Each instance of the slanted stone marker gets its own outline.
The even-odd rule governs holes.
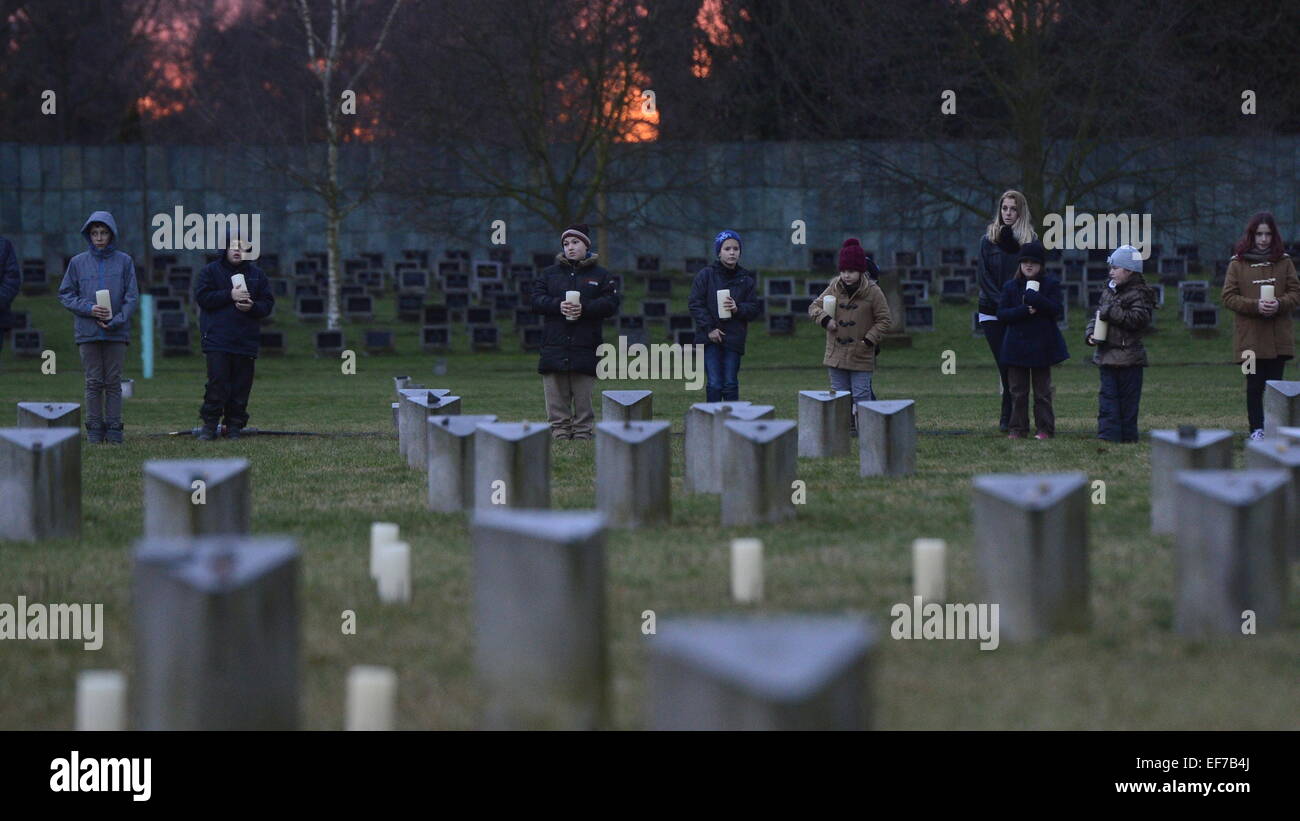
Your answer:
[[[671,423],[667,421],[611,422],[600,422],[596,426],[596,507],[604,514],[610,526],[632,528],[658,524],[669,524],[671,520],[670,469],[669,435]]]
[[[80,405],[75,403],[39,402],[18,402],[17,407],[17,428],[57,428],[62,427],[81,428]]]
[[[862,730],[871,728],[870,680],[876,633],[865,620],[853,617],[788,616],[742,618],[660,618],[656,634],[645,639],[648,652],[649,730]]]
[[[1291,480],[1287,488],[1285,510],[1287,518],[1283,530],[1290,536],[1289,557],[1294,560],[1300,560],[1300,441],[1279,438],[1267,439],[1246,442],[1245,467],[1252,470],[1286,470]]]
[[[1287,549],[1294,536],[1286,531],[1289,474],[1283,470],[1214,471],[1196,470],[1176,472],[1177,508],[1175,539],[1177,578],[1174,629],[1179,634],[1195,637],[1218,635],[1242,635],[1250,610],[1255,630],[1263,630],[1282,627],[1287,589]]]
[[[1038,639],[1061,631],[1085,629],[1089,625],[1088,480],[1084,473],[1054,474],[985,474],[973,478],[973,494],[976,566],[982,589],[980,602],[999,605],[1000,636],[1012,641]]]
[[[1150,434],[1151,495],[1151,532],[1156,533],[1173,533],[1176,525],[1176,488],[1174,473],[1181,470],[1227,470],[1232,468],[1232,431],[1219,429],[1212,430],[1185,426],[1177,430],[1152,430]]]
[[[1300,441],[1300,426],[1294,427],[1283,426],[1278,428],[1278,436],[1287,440]]]
[[[602,421],[607,422],[640,421],[648,421],[653,418],[652,409],[653,392],[649,390],[602,390]]]
[[[1264,430],[1267,437],[1277,437],[1279,428],[1300,426],[1300,381],[1267,380],[1264,399]]]
[[[721,495],[721,522],[724,527],[779,522],[796,516],[792,486],[797,477],[797,426],[793,420],[763,420],[759,421],[727,421],[725,425],[727,465],[722,469],[727,491]]]
[[[396,398],[400,401],[403,390],[408,389],[414,390],[425,389],[421,385],[411,382],[411,376],[393,376],[395,393]],[[443,390],[445,394],[449,394],[451,390],[439,389],[434,390]]]
[[[683,486],[687,493],[719,493],[717,465],[715,458],[715,416],[730,413],[734,408],[751,404],[747,402],[720,402],[716,403],[694,403],[685,416],[683,449],[684,457]]]
[[[132,692],[135,729],[143,730],[293,730],[298,728],[299,621],[298,602],[299,553],[292,538],[254,538],[234,536],[206,536],[194,540],[142,539],[135,546],[133,572],[135,674]]]
[[[478,509],[472,519],[475,667],[485,691],[484,725],[490,729],[595,729],[604,724],[606,710],[605,577],[605,518],[597,512]],[[545,441],[549,441],[549,426],[538,424]]]
[[[858,413],[860,476],[889,475],[908,475],[915,472],[916,448],[915,400],[883,400],[857,403]]]
[[[80,428],[0,428],[0,540],[41,542],[48,539],[79,538],[81,533],[82,503]]]
[[[799,391],[798,430],[799,458],[834,458],[848,455],[850,451],[850,418],[852,410],[851,392],[845,391],[819,390]]]
[[[427,509],[437,512],[451,513],[469,510],[474,508],[475,432],[479,424],[497,422],[497,415],[442,415],[428,417]]]
[[[423,419],[429,413],[426,408],[423,416],[414,412],[408,414],[404,410],[409,396],[421,395],[427,399],[429,394],[439,397],[450,395],[450,389],[401,388],[397,389],[397,420],[399,452],[404,458],[408,458],[409,440],[413,437],[412,427],[418,418]]]
[[[775,407],[771,405],[759,405],[748,403],[741,405],[733,405],[724,402],[723,407],[713,417],[713,469],[711,480],[715,493],[721,493],[726,484],[724,472],[727,459],[726,451],[728,443],[725,427],[726,421],[755,421],[775,418]]]
[[[550,508],[550,480],[551,442],[548,424],[535,422],[509,423],[479,423],[475,433],[475,481],[474,504],[479,509],[499,507],[522,508]]]
[[[252,506],[250,463],[245,459],[226,459],[172,460],[152,460],[144,463],[144,489],[143,494],[145,538],[188,537],[222,534],[244,535],[251,532]]]
[[[432,415],[459,415],[461,411],[460,397],[448,395],[437,395],[430,392],[419,392],[405,396],[399,409],[399,440],[403,448],[408,467],[422,471],[427,470],[428,447],[427,440],[427,418]]]

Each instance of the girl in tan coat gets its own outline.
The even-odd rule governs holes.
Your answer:
[[[853,406],[851,419],[852,433],[856,435],[856,403],[875,399],[872,382],[877,346],[881,338],[891,327],[892,321],[886,298],[879,286],[865,275],[868,267],[866,254],[856,238],[846,239],[839,254],[839,275],[809,306],[809,316],[827,332],[824,362],[827,366],[832,390],[851,391]],[[828,298],[834,298],[834,307],[827,312]]]
[[[1253,373],[1248,372],[1246,385],[1248,421],[1252,439],[1262,439],[1264,426],[1263,395],[1267,380],[1283,380],[1285,361],[1294,357],[1294,332],[1292,314],[1300,304],[1300,283],[1292,259],[1283,252],[1284,245],[1272,213],[1260,211],[1251,220],[1228,267],[1222,292],[1222,302],[1227,309],[1234,312],[1234,345],[1237,361],[1248,363],[1252,351],[1255,365]],[[1271,299],[1264,289],[1272,287]]]

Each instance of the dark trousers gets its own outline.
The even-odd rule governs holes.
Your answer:
[[[1002,401],[999,426],[1004,431],[1008,430],[1010,422],[1012,407],[1012,397],[1009,385],[1007,367],[1001,364],[1000,359],[1006,325],[998,320],[982,322],[980,325],[998,368],[1002,387]]]
[[[226,427],[244,428],[248,421],[247,406],[254,378],[255,358],[221,352],[208,352],[206,356],[208,378],[200,414],[205,426],[216,426],[224,416]]]
[[[1143,381],[1143,367],[1125,367],[1101,366],[1098,421],[1099,438],[1113,442],[1137,442],[1139,438],[1137,421]]]
[[[1034,398],[1034,419],[1036,432],[1054,436],[1055,421],[1052,400],[1051,367],[1033,368],[1011,366],[1006,370],[1012,399],[1012,405],[1009,427],[1010,433],[1028,434],[1028,414],[1029,392],[1032,384]]]
[[[1263,397],[1267,381],[1284,379],[1285,360],[1280,358],[1256,359],[1256,373],[1247,375],[1246,387],[1249,427],[1252,432],[1264,428],[1264,420]]]
[[[739,401],[738,373],[741,362],[742,354],[715,343],[704,343],[704,360],[706,379],[706,402]]]

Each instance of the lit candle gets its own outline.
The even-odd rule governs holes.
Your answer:
[[[823,311],[833,317],[836,309],[837,301],[836,297],[832,295],[827,295],[823,297]]]
[[[1038,280],[1031,279],[1026,282],[1026,290],[1034,291],[1036,292],[1040,290],[1041,282]]]
[[[232,274],[231,281],[234,288],[247,291],[245,275],[240,273]]]
[[[735,601],[750,603],[760,601],[763,596],[764,579],[763,574],[763,542],[759,539],[751,538],[732,539],[731,548],[731,558],[732,594]]]
[[[78,674],[76,693],[76,730],[81,731],[121,731],[126,729],[126,680],[123,672],[112,670],[86,670]]]
[[[1099,310],[1096,313],[1094,328],[1092,334],[1093,340],[1099,342],[1106,341],[1108,334],[1108,322],[1102,319]]]
[[[732,316],[731,311],[723,307],[724,300],[730,298],[730,293],[729,289],[719,289],[716,295],[717,299],[718,311],[719,317],[724,319]]]
[[[572,304],[580,304],[580,292],[575,290],[566,291],[565,301]],[[566,318],[572,321],[577,317],[570,316]]]
[[[913,541],[913,572],[914,594],[926,602],[943,602],[945,598],[945,563],[946,543],[943,539],[920,538]]]
[[[377,578],[377,566],[379,549],[385,545],[397,542],[399,538],[399,526],[393,523],[375,522],[371,524],[370,539],[370,552],[369,571],[372,578]]]
[[[386,667],[362,665],[351,668],[347,680],[345,728],[349,731],[389,731],[393,730],[397,679],[395,671]]]
[[[391,542],[380,548],[377,564],[377,572],[378,590],[380,601],[386,603],[405,603],[410,601],[411,595],[410,572],[410,556],[409,545],[403,542]]]
[[[110,293],[107,289],[96,290],[96,302],[98,306],[109,310],[110,314],[109,320],[112,318],[112,309]]]
[[[1260,291],[1260,300],[1269,301],[1275,299],[1275,286],[1271,284],[1266,284],[1261,286]]]

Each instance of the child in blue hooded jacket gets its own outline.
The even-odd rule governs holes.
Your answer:
[[[132,256],[115,249],[119,235],[114,217],[108,211],[94,211],[81,230],[90,248],[71,259],[59,289],[60,302],[74,315],[74,340],[78,346],[85,376],[85,423],[89,442],[120,444],[123,440],[121,374],[131,330],[130,323],[138,302],[138,287]],[[97,305],[96,291],[108,291],[110,306]]]
[[[996,319],[1006,328],[998,364],[1006,366],[1008,383],[1012,396],[1008,438],[1019,439],[1029,435],[1029,393],[1032,385],[1034,400],[1033,413],[1037,440],[1051,439],[1055,435],[1054,392],[1050,369],[1069,358],[1068,348],[1057,324],[1065,315],[1059,279],[1044,273],[1045,249],[1036,239],[1020,246],[1017,273],[1004,283]]]

